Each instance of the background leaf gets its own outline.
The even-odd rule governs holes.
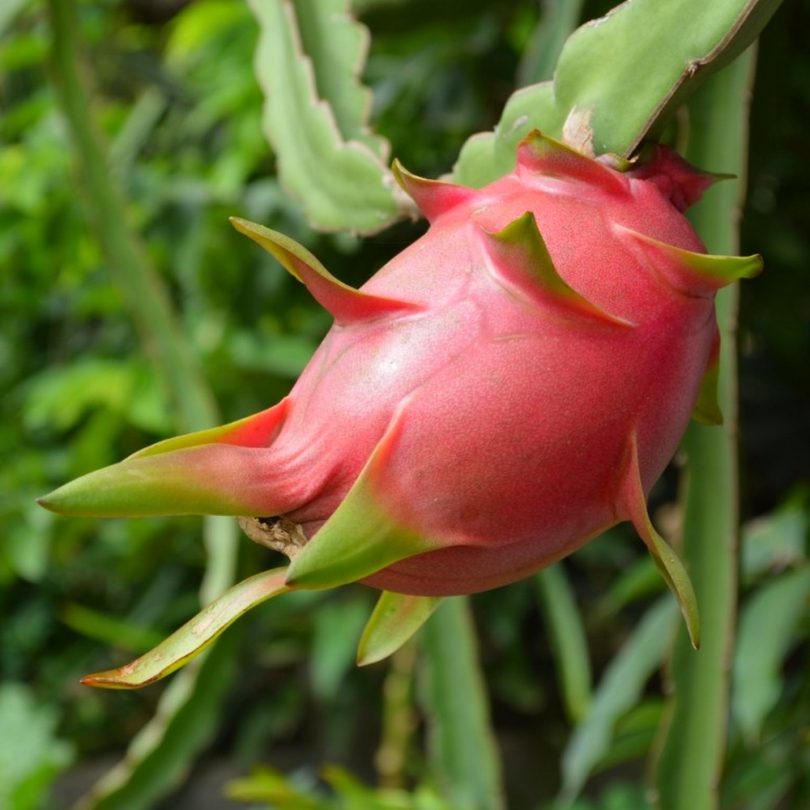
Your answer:
[[[797,624],[806,613],[810,596],[810,569],[804,568],[783,575],[767,583],[744,604],[740,616],[737,647],[734,658],[732,711],[745,736],[753,743],[758,739],[765,717],[778,701],[783,684],[781,669],[785,657],[796,640]]]
[[[578,25],[584,4],[583,0],[542,0],[540,19],[527,45],[518,70],[517,77],[518,85],[529,85],[552,79],[565,42]]]
[[[0,9],[0,35],[13,23],[16,15],[20,13],[31,0],[7,0]]]
[[[556,564],[539,571],[535,580],[541,607],[553,650],[558,673],[558,679],[569,717],[572,721],[580,721],[587,711],[591,696],[591,668],[585,632],[573,592],[561,564]]]
[[[770,514],[751,521],[744,525],[742,531],[742,572],[747,583],[776,571],[803,563],[806,559],[805,543],[808,532],[808,517],[804,507],[799,499],[792,499]]]
[[[599,761],[609,753],[614,726],[621,715],[637,703],[647,681],[655,670],[661,666],[670,645],[678,611],[670,599],[666,598],[651,608],[607,668],[594,692],[589,709],[571,736],[562,758],[562,786],[559,800],[562,805],[569,805],[580,792]]]
[[[169,394],[179,430],[192,430],[206,428],[217,421],[213,396],[201,373],[199,362],[179,327],[170,297],[131,224],[123,193],[110,169],[107,143],[93,115],[90,103],[89,80],[80,56],[78,18],[73,0],[48,2],[51,31],[51,60],[57,80],[56,86],[84,182],[88,210],[101,251],[107,258],[114,278],[130,308],[130,314],[139,329],[144,351]],[[206,740],[203,734],[210,733],[212,717],[218,713],[222,690],[198,688],[205,683],[197,678],[203,670],[202,662],[165,693],[158,716],[132,741],[127,758],[97,785],[89,802],[115,801],[116,791],[134,790],[147,804],[176,783]],[[236,551],[234,522],[211,517],[204,522],[203,540],[209,557],[200,593],[204,602],[209,603],[232,583]],[[143,792],[144,767],[159,762],[157,779],[150,783],[153,793]],[[192,725],[182,713],[194,699],[199,711],[198,723]],[[186,736],[178,747],[170,735],[178,725],[185,726]],[[216,656],[208,669],[221,662]]]
[[[504,806],[501,790],[499,757],[489,722],[489,712],[486,688],[478,669],[475,631],[468,602],[463,596],[444,599],[425,625],[421,636],[424,646],[422,695],[429,723],[430,747],[433,770],[443,795],[458,810],[496,810]]]
[[[56,737],[57,714],[52,707],[38,704],[35,696],[24,684],[10,683],[0,684],[0,727],[4,731],[0,737],[0,806],[8,810],[35,810],[42,805],[54,776],[68,766],[73,758],[73,749],[70,744]]]
[[[317,698],[328,702],[336,700],[342,682],[349,670],[354,666],[356,647],[370,610],[370,603],[359,594],[353,594],[354,598],[343,599],[333,598],[329,609],[318,613],[315,619],[311,653],[310,670],[313,692]]]

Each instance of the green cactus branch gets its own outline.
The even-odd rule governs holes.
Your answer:
[[[725,753],[731,661],[737,598],[738,493],[736,328],[738,292],[736,284],[720,292],[717,299],[718,320],[722,338],[719,389],[719,403],[725,419],[722,428],[692,424],[685,441],[688,464],[684,502],[684,551],[701,611],[703,640],[700,652],[695,655],[681,629],[671,663],[672,719],[657,768],[656,785],[661,810],[713,810],[718,807],[718,790]],[[750,85],[753,77],[754,57],[753,48],[708,82],[690,104],[691,135],[687,156],[694,164],[738,175],[737,181],[717,184],[695,208],[690,217],[710,250],[732,253],[738,250],[738,223],[747,159],[747,121]]]
[[[93,115],[89,83],[78,52],[74,0],[63,2],[48,0],[53,30],[53,77],[76,153],[90,217],[113,279],[121,291],[135,323],[144,349],[169,394],[179,428],[194,431],[216,422],[216,409],[195,356],[181,336],[166,289],[149,260],[144,247],[130,226],[127,206],[111,172],[107,145]]]
[[[129,308],[145,352],[168,393],[179,429],[188,430],[202,429],[218,422],[215,404],[193,352],[182,336],[168,293],[130,222],[125,199],[111,172],[108,147],[93,114],[89,79],[81,59],[75,0],[48,0],[47,6],[52,32],[51,70],[75,152],[90,219],[111,274]],[[224,645],[206,658],[201,658],[185,670],[163,694],[154,719],[132,740],[127,758],[98,783],[82,806],[118,808],[124,800],[130,808],[153,806],[154,801],[177,783],[215,728],[232,654]],[[207,562],[200,598],[207,603],[224,591],[232,582],[236,555],[236,533],[233,521],[216,517],[206,519],[204,528]]]
[[[598,154],[610,152],[629,157],[647,136],[658,137],[674,112],[691,96],[706,78],[726,65],[752,42],[778,8],[781,0],[718,0],[709,4],[701,0],[635,0],[618,5],[608,15],[580,26],[566,41],[551,80],[524,87],[510,97],[494,132],[475,134],[465,143],[453,172],[455,181],[478,188],[512,170],[516,145],[531,129],[538,128],[586,152]]]

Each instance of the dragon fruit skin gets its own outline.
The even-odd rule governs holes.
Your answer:
[[[433,595],[472,593],[512,582],[564,556],[619,521],[632,520],[670,581],[680,570],[646,517],[645,496],[673,455],[697,400],[702,418],[714,418],[709,385],[717,350],[714,297],[717,288],[760,271],[760,258],[709,257],[680,209],[695,201],[711,181],[662,147],[646,165],[623,172],[534,132],[520,145],[515,172],[480,190],[416,178],[395,165],[395,174],[431,223],[430,229],[357,291],[334,279],[305,249],[280,234],[238,219],[234,225],[270,251],[334,316],[336,322],[287,398],[271,409],[223,427],[168,440],[66,485],[41,501],[56,512],[105,516],[195,513],[285,517],[309,539],[303,547],[289,545],[288,582],[301,587],[326,587],[357,579],[399,593]]]

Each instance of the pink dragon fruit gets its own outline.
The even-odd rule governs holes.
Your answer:
[[[164,441],[57,490],[41,502],[55,512],[109,516],[204,513],[240,516],[249,535],[290,555],[286,584],[317,589],[356,580],[404,595],[468,594],[512,582],[554,562],[621,520],[632,521],[678,597],[696,643],[697,621],[691,586],[679,561],[651,526],[645,496],[672,456],[692,412],[711,422],[719,416],[711,393],[717,355],[714,295],[719,287],[759,272],[761,259],[709,256],[682,213],[712,181],[662,146],[640,167],[587,157],[535,131],[519,146],[516,171],[480,190],[419,178],[394,165],[396,177],[430,222],[430,230],[356,291],[330,275],[309,252],[283,235],[236,218],[232,224],[272,253],[334,317],[335,324],[288,397],[270,409],[229,425]]]

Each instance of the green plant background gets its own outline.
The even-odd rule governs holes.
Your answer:
[[[89,691],[77,678],[142,653],[196,610],[206,559],[199,519],[108,521],[57,518],[37,508],[33,499],[64,481],[111,462],[175,430],[170,384],[156,377],[94,224],[56,92],[65,77],[51,58],[51,28],[44,3],[12,1],[0,6],[0,648],[0,808],[65,808],[85,794],[84,807],[313,807],[494,807],[488,762],[459,758],[470,723],[464,697],[486,689],[510,809],[549,807],[562,788],[572,797],[591,774],[578,807],[629,810],[644,806],[645,766],[658,745],[668,675],[660,668],[674,617],[637,539],[621,526],[544,576],[473,598],[472,613],[440,618],[464,629],[458,655],[480,657],[482,674],[422,667],[414,648],[385,665],[357,670],[352,655],[374,596],[362,587],[288,595],[249,614],[223,638],[195,676],[191,700],[173,683],[134,694]],[[243,215],[289,234],[312,250],[339,278],[357,285],[422,232],[425,225],[402,223],[369,238],[316,234],[277,181],[275,159],[261,129],[262,96],[251,65],[259,31],[247,5],[233,0],[84,2],[79,7],[79,44],[96,92],[93,101],[126,214],[178,310],[182,329],[225,421],[259,410],[285,394],[330,323],[302,288],[226,224],[228,215]],[[810,63],[802,34],[810,24],[810,2],[785,2],[761,38],[752,106],[748,198],[742,220],[741,251],[763,253],[767,272],[742,287],[740,319],[741,597],[722,808],[810,807],[807,530],[810,472],[810,244],[806,123],[810,114]],[[468,135],[493,127],[518,78],[538,75],[538,53],[558,4],[529,2],[367,0],[353,4],[373,36],[364,78],[375,94],[372,120],[406,166],[429,177],[448,171]],[[165,726],[152,720],[156,750],[87,794],[155,713],[160,698],[177,709]],[[674,467],[651,495],[658,525],[678,526]],[[244,576],[280,563],[249,542],[238,543],[238,574]],[[448,769],[469,775],[470,796],[452,792],[429,764],[440,746]],[[584,2],[581,20],[605,12],[611,2]],[[459,712],[437,715],[436,704],[460,695]],[[421,644],[437,644],[433,629]]]

